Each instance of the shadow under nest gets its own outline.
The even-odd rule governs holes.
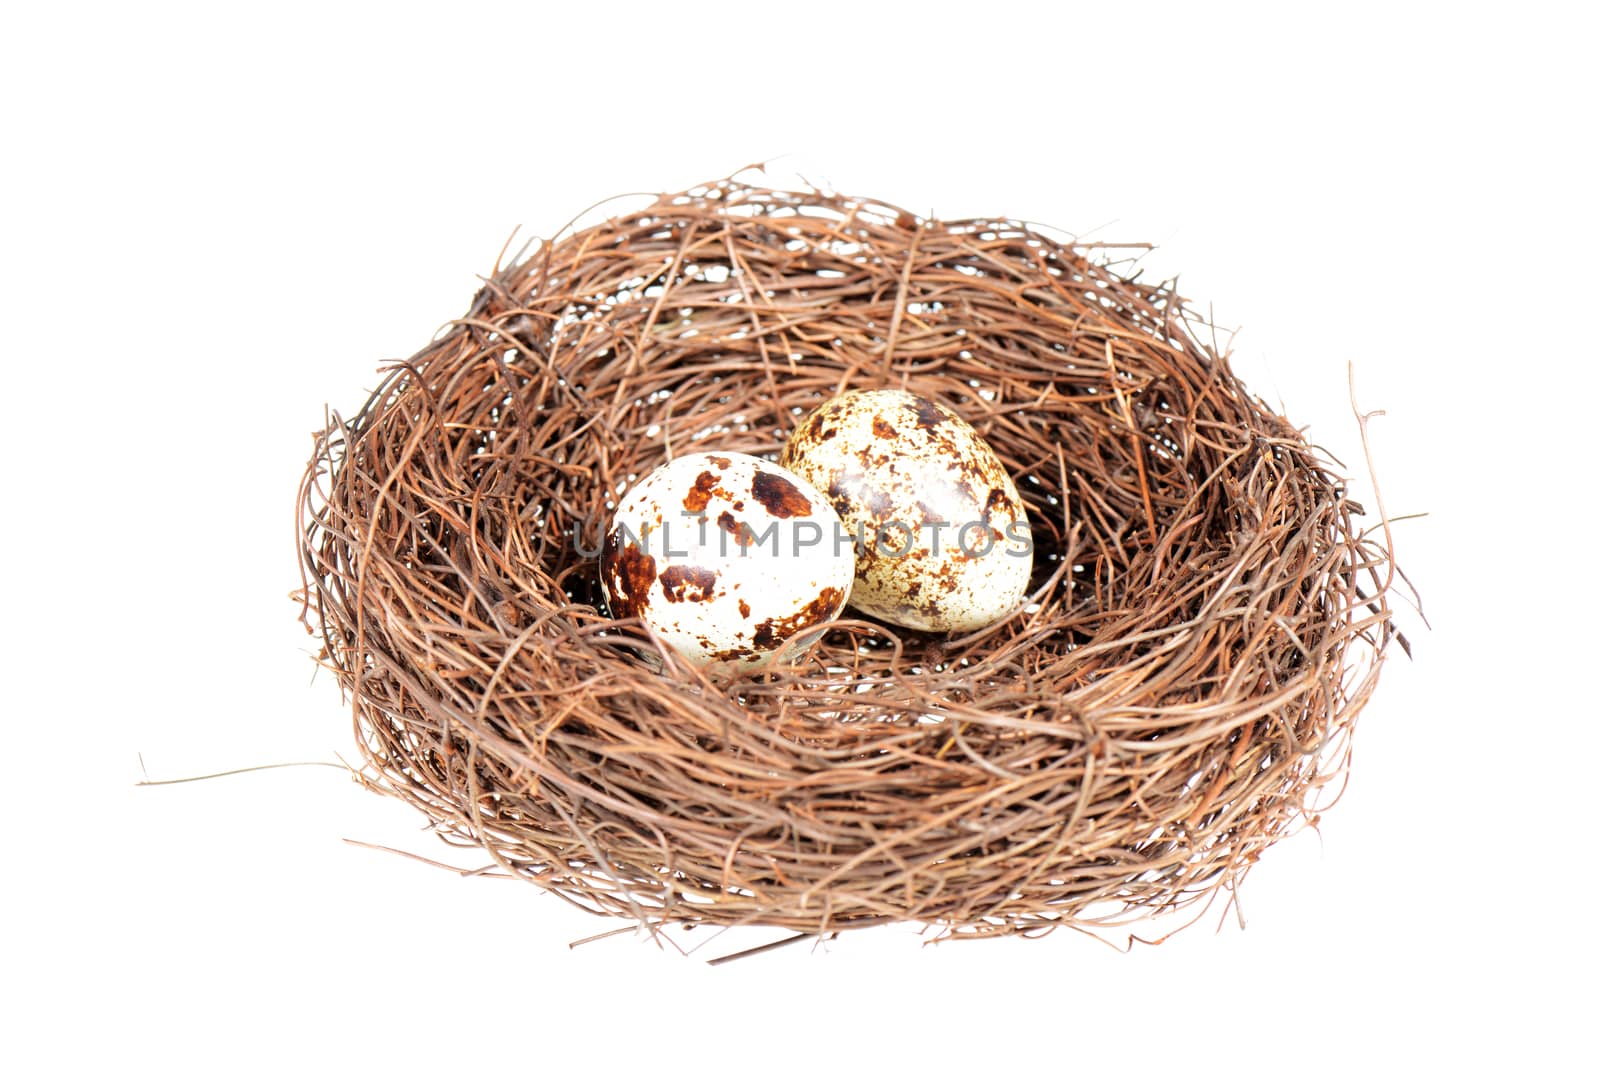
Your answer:
[[[1170,911],[1232,887],[1264,847],[1313,820],[1318,796],[1345,771],[1350,731],[1394,636],[1387,599],[1395,571],[1343,485],[1296,429],[1251,396],[1171,290],[1131,279],[1109,254],[1010,220],[925,221],[878,201],[720,181],[554,239],[495,272],[462,318],[389,374],[353,418],[332,418],[320,435],[298,499],[306,617],[353,705],[365,783],[417,805],[447,841],[487,849],[496,865],[590,910],[656,924],[774,925],[810,933],[915,919],[957,938],[1119,922]],[[715,448],[775,459],[799,418],[842,388],[907,388],[957,409],[995,450],[1023,494],[1037,549],[1028,603],[998,624],[969,635],[913,635],[847,612],[797,664],[716,686],[675,658],[659,673],[638,655],[654,646],[641,626],[607,617],[592,552],[626,487],[672,456]]]

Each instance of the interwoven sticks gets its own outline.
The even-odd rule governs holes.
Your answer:
[[[1265,847],[1304,824],[1322,787],[1344,772],[1349,735],[1393,636],[1387,597],[1394,570],[1335,475],[1291,425],[1249,395],[1169,289],[1126,279],[1103,255],[1009,220],[927,221],[877,201],[718,182],[555,239],[497,272],[457,323],[386,377],[359,413],[322,431],[300,495],[306,611],[352,703],[368,782],[426,811],[446,840],[485,847],[497,864],[594,911],[653,922],[758,923],[819,932],[913,918],[960,937],[1124,920],[1175,908],[1235,881]],[[591,553],[627,483],[685,451],[741,450],[774,460],[800,416],[842,388],[905,387],[956,408],[996,450],[1025,498],[1037,551],[1029,604],[997,626],[950,639],[897,631],[848,612],[794,667],[719,685],[672,657],[659,672],[637,654],[653,644],[640,626],[607,618]]]

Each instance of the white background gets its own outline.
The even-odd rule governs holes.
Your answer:
[[[980,4],[879,13],[865,4],[542,7],[524,3],[423,15],[398,7],[29,6],[3,16],[3,272],[6,604],[4,1038],[27,1063],[444,1062],[841,1063],[1354,1064],[1401,1055],[1441,1062],[1592,1063],[1596,880],[1592,801],[1596,646],[1593,528],[1596,308],[1593,23],[1555,8],[1328,6],[1319,9]],[[1234,364],[1256,390],[1349,464],[1358,498],[1372,500],[1347,389],[1347,365],[1372,422],[1373,455],[1390,514],[1402,564],[1421,590],[1431,630],[1400,606],[1417,658],[1392,660],[1357,732],[1353,783],[1320,829],[1271,849],[1242,887],[1247,928],[1209,918],[1164,945],[1120,953],[1078,934],[923,947],[918,929],[877,930],[710,968],[733,934],[686,957],[629,934],[568,950],[569,941],[616,927],[522,884],[457,877],[344,839],[440,855],[415,812],[318,766],[146,789],[152,779],[351,753],[349,715],[326,678],[312,682],[311,642],[294,618],[293,493],[325,404],[353,411],[386,360],[408,356],[465,304],[513,229],[547,234],[606,194],[679,189],[758,161],[941,217],[1002,212],[1105,238],[1160,243],[1148,263],[1237,334]]]

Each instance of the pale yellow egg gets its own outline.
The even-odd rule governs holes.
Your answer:
[[[1033,541],[1022,499],[1003,464],[970,424],[945,405],[902,390],[847,391],[819,406],[795,428],[779,462],[828,496],[846,526],[858,538],[855,580],[849,606],[907,628],[928,631],[968,631],[984,627],[1015,610],[1025,595],[1032,569]]]

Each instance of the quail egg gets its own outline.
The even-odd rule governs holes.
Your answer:
[[[850,596],[855,568],[854,550],[828,497],[803,479],[770,462],[735,452],[707,452],[680,456],[643,477],[622,497],[600,552],[601,577],[609,610],[614,618],[638,617],[662,641],[693,662],[727,664],[744,671],[767,665],[785,640],[804,628],[836,619]]]
[[[1032,568],[1033,542],[1021,497],[1002,463],[969,423],[943,404],[900,389],[843,392],[812,411],[792,432],[779,463],[826,494],[859,544],[851,607],[889,622],[925,632],[968,631],[984,627],[1013,611],[1025,594]]]

